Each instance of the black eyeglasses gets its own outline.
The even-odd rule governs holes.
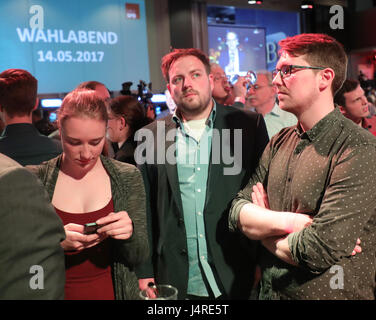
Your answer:
[[[276,69],[272,72],[273,80],[277,75],[279,72],[282,79],[291,75],[293,69],[307,69],[322,70],[326,68],[322,67],[305,66],[293,65],[283,65],[280,69]]]

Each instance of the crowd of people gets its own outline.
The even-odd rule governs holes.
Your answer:
[[[33,124],[33,111],[38,108],[37,81],[27,70],[11,69],[0,73],[0,113],[4,127],[0,139],[0,223],[7,228],[0,235],[0,273],[0,299],[134,300],[152,284],[169,284],[178,289],[178,299],[198,300],[257,299],[375,299],[376,189],[373,179],[376,174],[376,119],[359,81],[346,79],[347,57],[342,45],[332,37],[322,34],[301,34],[280,41],[280,56],[274,73],[260,70],[253,85],[246,77],[239,77],[235,85],[230,85],[222,68],[209,62],[208,56],[198,49],[175,49],[163,57],[161,67],[168,91],[176,107],[167,117],[155,120],[149,119],[143,106],[132,96],[111,97],[105,85],[97,80],[81,83],[65,97],[58,111],[57,128],[49,137],[41,134]],[[343,270],[338,275],[332,270]]]

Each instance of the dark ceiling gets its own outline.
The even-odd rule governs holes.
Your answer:
[[[248,4],[248,0],[204,0],[209,5],[232,6],[254,9],[279,10],[285,11],[284,10],[288,11],[292,10],[293,11],[300,10],[300,5],[302,2],[302,0],[263,0],[263,3],[260,5],[252,5]],[[331,6],[332,5],[340,5],[346,7],[347,5],[347,0],[316,0],[312,2],[316,3],[315,4]]]

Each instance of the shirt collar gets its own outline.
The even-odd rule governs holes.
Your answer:
[[[272,115],[280,117],[281,116],[280,113],[280,109],[277,103],[275,103],[272,110],[268,113],[271,114],[272,114]]]
[[[205,124],[212,128],[216,117],[216,103],[214,99],[212,99],[213,103],[213,107],[211,112]],[[182,122],[180,113],[179,108],[176,108],[172,116],[173,121],[180,127],[181,127],[181,122]]]
[[[372,121],[371,120],[367,118],[363,118],[361,124],[362,128],[369,130],[372,129],[373,125]]]
[[[11,134],[18,133],[16,134],[26,133],[28,134],[35,133],[39,134],[39,132],[33,124],[29,123],[13,123],[15,124],[10,124],[5,127],[1,135],[1,136],[5,136],[9,134]]]
[[[339,121],[341,115],[342,115],[339,109],[340,108],[334,108],[334,110],[332,111],[323,118],[318,122],[309,130],[305,132],[304,133],[302,129],[299,122],[298,123],[295,129],[296,134],[302,139],[307,138],[312,142],[313,141],[319,136],[327,131],[327,129],[333,126],[335,122]]]

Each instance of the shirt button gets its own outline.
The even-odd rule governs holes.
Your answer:
[[[197,215],[201,216],[203,214],[201,212],[197,212]]]
[[[200,167],[197,167],[197,170],[200,171]]]
[[[205,260],[205,256],[201,256],[201,259],[204,260]]]
[[[198,236],[201,238],[203,238],[203,235],[201,234]]]
[[[197,189],[197,192],[201,192],[201,189]]]

